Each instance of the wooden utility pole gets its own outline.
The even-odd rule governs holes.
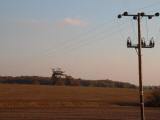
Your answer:
[[[138,56],[138,64],[139,68],[138,66],[139,72],[139,88],[140,104],[141,116],[141,120],[145,120],[144,107],[144,94],[143,89],[142,74],[142,57],[141,48],[153,48],[154,46],[155,45],[153,40],[150,40],[150,42],[148,46],[145,41],[142,40],[141,35],[141,21],[140,21],[142,17],[148,17],[148,19],[152,19],[152,17],[157,16],[159,16],[159,13],[155,13],[154,15],[146,15],[146,14],[142,12],[143,13],[132,14],[128,14],[128,12],[124,12],[123,14],[119,14],[118,17],[119,18],[121,18],[123,16],[132,16],[134,20],[137,20],[138,26],[138,44],[132,44],[130,39],[127,40],[127,47],[130,48],[135,48],[137,52]],[[138,48],[138,52],[137,50]]]
[[[142,75],[142,58],[141,49],[142,45],[141,38],[141,33],[140,18],[141,17],[139,12],[137,17],[139,18],[137,19],[138,25],[138,56],[139,70],[139,88],[140,102],[141,116],[141,120],[145,120],[144,109],[144,96],[143,98],[144,94],[143,90]]]

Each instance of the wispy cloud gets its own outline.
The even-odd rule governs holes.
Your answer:
[[[62,21],[58,23],[58,26],[62,27],[67,26],[74,26],[81,27],[85,27],[89,24],[88,23],[80,19],[75,18],[71,18],[67,17],[69,18],[64,18]]]

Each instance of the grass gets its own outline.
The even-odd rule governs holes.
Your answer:
[[[117,105],[135,105],[138,103],[139,99],[138,90],[134,89],[116,88],[106,88],[86,87],[75,87],[55,86],[50,86],[30,85],[16,85],[14,84],[10,85],[4,84],[6,85],[2,84],[0,86],[0,108],[3,107],[92,107],[101,107]],[[148,92],[145,94],[147,95],[150,93]]]
[[[138,89],[113,88],[107,88],[85,87],[69,87],[61,86],[57,87],[53,86],[31,85],[27,85],[5,84],[0,84],[0,120],[140,120],[140,114],[139,107],[133,105],[137,105],[139,100]],[[159,120],[160,116],[160,108],[145,108],[146,120]],[[145,91],[145,97],[150,96],[150,91]]]

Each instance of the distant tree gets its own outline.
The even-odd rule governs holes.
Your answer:
[[[91,82],[88,80],[83,80],[79,79],[81,87],[82,86],[90,86],[92,82]]]
[[[74,78],[71,76],[67,76],[67,74],[64,80],[64,84],[67,85],[71,85],[71,80],[72,82]]]

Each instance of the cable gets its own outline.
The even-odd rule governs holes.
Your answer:
[[[94,27],[88,30],[84,33],[82,33],[78,35],[73,37],[66,41],[60,43],[61,45],[58,49],[56,48],[53,49],[53,48],[48,49],[47,51],[51,51],[49,50],[52,49],[52,52],[56,52],[59,48],[64,48],[66,46],[70,46],[68,45],[73,44],[73,42],[79,41],[78,40],[83,38],[85,35],[85,37],[90,35],[90,33],[94,34],[92,33],[99,30],[98,29],[105,27],[106,23],[110,24],[111,20],[112,21],[114,20],[112,19],[108,21],[106,21],[103,23],[99,25],[97,25]]]
[[[103,38],[99,38],[95,39],[94,37],[94,40],[90,39],[87,41],[86,40],[84,44],[84,42],[80,44],[77,46],[71,47],[69,52],[74,52],[78,49],[82,47],[84,47],[88,45],[90,45],[96,42],[93,42],[94,41],[96,40],[101,41],[105,40],[109,38],[110,38],[117,33],[118,33],[123,30],[123,29],[127,27],[128,26],[122,26],[123,28],[120,27],[114,31],[111,32],[106,34],[106,36],[101,37]],[[68,51],[65,51],[65,53],[68,53]],[[92,41],[92,42],[91,42],[91,41]]]
[[[134,23],[135,21],[132,20],[132,17],[130,20],[131,24],[131,28],[133,33],[133,38],[134,40],[137,39],[137,36]]]
[[[139,9],[145,9],[153,6],[158,4],[158,3],[160,3],[160,2],[157,2],[150,5],[148,5],[144,7]],[[136,32],[135,32],[135,29],[134,29],[135,27],[132,27],[133,30],[133,33],[134,33],[134,37],[136,36]],[[133,22],[132,22],[132,26],[133,26]],[[148,33],[147,34],[148,34]],[[122,35],[121,35],[122,36]],[[148,36],[148,35],[147,36]]]
[[[148,41],[149,39],[148,36],[149,38],[148,34],[149,36],[148,31],[149,33],[148,25],[148,21],[147,23],[148,19],[149,18],[145,18],[146,24],[145,23],[146,27],[147,40]]]
[[[88,33],[86,38],[85,36],[85,39],[80,39],[84,36],[80,36],[80,38],[78,38],[72,39],[70,40],[74,42],[71,42],[62,46],[61,45],[61,49],[65,49],[65,51],[68,47],[69,48],[73,46],[77,46],[76,45],[81,43],[84,42],[88,41],[89,40],[93,37],[95,38],[100,34],[105,33],[106,35],[106,30],[104,31],[99,32],[99,31],[93,35],[91,36],[90,37]],[[107,31],[112,31],[110,30],[114,29],[118,27],[115,25],[114,25],[110,27],[110,29],[107,28]],[[121,25],[123,25],[122,23]],[[112,19],[112,21],[113,21],[113,20]],[[92,29],[92,31],[93,31],[93,30]],[[90,33],[90,32],[89,31],[89,33]],[[93,33],[92,32],[92,34],[93,34]],[[56,51],[55,50],[55,52],[56,52]]]
[[[104,27],[104,26],[106,22],[97,26],[93,29],[93,28],[87,31],[86,33],[82,34],[79,35],[74,38],[72,38],[68,41],[65,41],[60,44],[64,44],[62,45],[57,49],[54,49],[54,53],[55,52],[60,48],[65,49],[71,46],[72,45],[74,45],[85,40],[86,39],[82,40],[81,40],[84,36],[88,36],[91,32],[93,35],[93,32],[97,30],[99,28]],[[160,2],[155,2],[157,3],[154,3],[150,5],[148,5],[139,9],[140,10],[141,9],[145,9],[151,7],[155,5],[158,5],[156,4]],[[110,21],[112,21],[111,19]],[[94,35],[95,37],[95,34]]]
[[[91,38],[96,39],[96,38],[99,39],[99,35],[104,35],[102,34],[107,35],[105,34],[115,29],[117,29],[117,25],[113,26],[112,25],[109,29],[108,28],[106,32],[106,30],[98,33],[94,34],[94,36],[87,37],[86,39],[80,40],[78,41],[74,44],[71,45],[76,45],[77,43],[77,45],[82,43],[82,45],[84,41],[84,43],[92,40]],[[120,24],[123,25],[125,24]],[[120,27],[120,26],[119,25],[119,27]]]
[[[119,31],[119,35],[120,35],[122,39],[126,39],[125,38],[122,33],[122,31]],[[118,19],[117,20],[116,22],[119,27],[120,25],[120,23]]]

